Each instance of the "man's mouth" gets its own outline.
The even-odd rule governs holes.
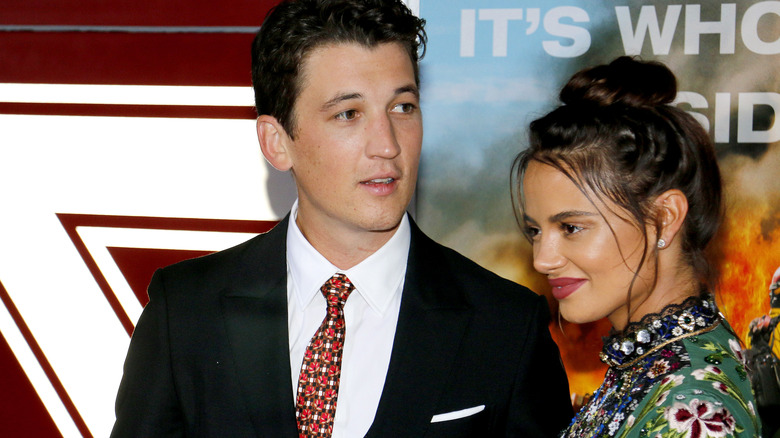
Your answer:
[[[388,178],[378,178],[370,180],[363,182],[363,184],[389,184],[396,180],[395,179],[390,177],[386,177]]]

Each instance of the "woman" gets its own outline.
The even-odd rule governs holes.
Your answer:
[[[609,64],[576,73],[560,93],[562,105],[530,125],[530,145],[516,160],[520,218],[533,248],[534,268],[548,277],[561,315],[570,322],[585,323],[606,317],[614,327],[599,357],[609,366],[604,382],[561,435],[565,437],[654,437],[759,436],[760,428],[739,342],[709,295],[710,274],[703,250],[717,229],[721,213],[721,180],[712,144],[703,128],[688,114],[670,105],[676,96],[676,78],[663,64],[621,57]]]

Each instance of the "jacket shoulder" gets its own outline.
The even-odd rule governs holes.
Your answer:
[[[240,281],[265,275],[283,275],[286,268],[286,219],[271,230],[253,237],[233,247],[203,256],[182,261],[157,270],[152,280],[152,285],[158,282],[164,285],[168,295],[179,289],[190,295],[200,290],[217,290],[228,284],[235,284]]]

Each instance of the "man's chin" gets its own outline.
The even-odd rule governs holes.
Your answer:
[[[368,221],[370,222],[364,225],[364,229],[372,232],[381,233],[393,232],[397,230],[407,210],[402,210],[402,211],[381,217],[375,217]]]

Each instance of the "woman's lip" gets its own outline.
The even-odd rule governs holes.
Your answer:
[[[548,280],[552,288],[552,294],[555,299],[560,301],[575,292],[587,280],[576,278],[557,278]]]

